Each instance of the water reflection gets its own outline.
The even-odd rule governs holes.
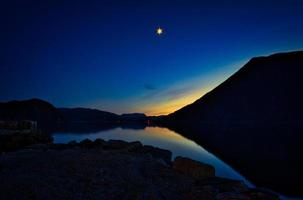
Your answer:
[[[129,141],[139,141],[146,145],[150,145],[169,150],[173,152],[173,157],[180,156],[185,156],[203,162],[208,163],[212,165],[216,168],[216,175],[227,178],[242,180],[250,186],[254,186],[252,184],[236,171],[229,166],[218,158],[204,149],[204,148],[198,145],[194,142],[166,128],[154,127],[144,127],[133,129],[122,127],[115,127],[110,128],[108,127],[97,132],[96,129],[88,129],[79,133],[73,132],[73,128],[68,129],[64,129],[64,131],[58,131],[53,134],[55,144],[56,143],[64,143],[68,142],[72,140],[80,141],[87,138],[93,140],[97,138],[101,138],[105,140],[114,139]]]
[[[302,187],[303,165],[301,153],[303,149],[302,143],[303,139],[303,127],[301,123],[293,123],[292,125],[280,123],[233,123],[215,123],[211,124],[207,123],[193,123],[185,125],[175,124],[169,128],[194,141],[226,162],[258,187],[267,188],[284,195],[302,197],[303,193]]]

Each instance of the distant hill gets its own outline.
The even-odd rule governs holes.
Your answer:
[[[169,128],[193,140],[212,152],[231,165],[251,181],[258,186],[267,187],[291,196],[302,196],[303,164],[303,159],[302,155],[303,149],[303,96],[302,92],[303,86],[303,51],[275,54],[270,56],[253,58],[237,72],[217,87],[193,103],[167,116],[164,121]]]
[[[143,113],[130,113],[128,114],[123,114],[120,116],[121,120],[137,121],[146,120],[149,118]]]
[[[29,99],[31,100],[17,101],[11,101],[4,103],[0,103],[0,120],[8,120],[12,121],[27,120],[37,121],[39,127],[51,126],[62,120],[62,118],[59,111],[51,104],[45,101],[38,99]]]
[[[63,117],[67,122],[78,123],[88,122],[91,123],[110,122],[117,122],[119,119],[119,115],[112,113],[95,109],[81,108],[58,108],[59,111]]]
[[[134,113],[118,115],[110,112],[102,111],[97,109],[81,108],[56,108],[51,104],[43,100],[37,99],[29,99],[31,100],[15,101],[11,101],[3,103],[0,103],[0,120],[18,121],[23,120],[28,120],[37,121],[39,127],[43,127],[47,128],[49,127],[56,128],[57,125],[69,125],[79,123],[85,124],[88,126],[92,126],[87,123],[99,125],[106,123],[116,124],[116,126],[121,125],[121,123],[146,123],[148,118],[145,114],[139,113]]]
[[[117,122],[120,116],[113,113],[98,110],[94,109],[82,108],[56,108],[51,104],[43,100],[39,99],[29,99],[31,100],[15,101],[11,101],[3,103],[0,103],[0,120],[16,121],[27,120],[37,121],[39,127],[47,128],[50,127],[55,128],[57,124],[78,123],[94,123]]]

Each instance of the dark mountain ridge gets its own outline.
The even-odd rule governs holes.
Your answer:
[[[121,114],[121,120],[137,121],[142,121],[147,120],[148,117],[145,114],[141,113],[128,113],[126,114]]]
[[[303,96],[301,92],[303,84],[302,82],[303,66],[303,51],[276,54],[266,57],[258,57],[252,59],[238,71],[233,75],[213,90],[202,97],[195,102],[169,115],[169,119],[176,121],[215,122],[225,122],[229,121],[236,122],[250,121],[257,122],[272,122],[279,121],[290,122],[302,121],[303,117]]]
[[[56,123],[60,122],[62,119],[62,117],[59,111],[51,104],[45,101],[38,99],[28,99],[30,100],[18,101],[11,101],[4,103],[0,103],[0,120],[12,121],[16,121],[27,120],[37,121],[39,127],[44,127],[51,126]]]
[[[95,109],[83,108],[58,108],[59,111],[67,122],[78,123],[88,122],[92,123],[105,122],[115,122],[119,120],[119,115],[112,113]]]
[[[81,108],[56,108],[51,104],[43,100],[37,99],[29,99],[31,100],[15,101],[11,101],[3,103],[0,103],[0,120],[7,121],[19,121],[26,120],[37,121],[40,128],[44,128],[55,127],[59,124],[61,128],[63,125],[79,124],[81,123],[90,126],[93,124],[98,125],[96,124],[103,125],[107,124],[106,127],[110,124],[116,124],[117,127],[121,123],[145,123],[148,118],[145,114],[138,113],[134,113],[118,115],[110,112],[102,111],[97,109]]]
[[[195,141],[205,148],[214,153],[232,166],[251,181],[258,186],[270,188],[290,196],[303,196],[302,188],[303,170],[303,158],[301,154],[303,150],[303,96],[302,92],[303,84],[302,78],[303,72],[303,51],[277,54],[266,57],[253,58],[237,72],[217,87],[193,103],[169,115],[163,120],[165,125],[171,129]]]

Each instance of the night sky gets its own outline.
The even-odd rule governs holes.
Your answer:
[[[164,1],[150,0],[126,1],[103,0],[95,1],[65,1],[61,0],[21,1],[8,0],[0,3],[1,28],[0,37],[0,101],[40,98],[49,101],[57,107],[91,107],[118,113],[133,112],[143,112],[150,115],[166,114],[194,101],[223,81],[237,70],[252,57],[287,51],[300,50],[303,46],[303,0],[277,0],[225,1],[193,1],[187,0]],[[159,26],[165,31],[159,36],[155,32]]]

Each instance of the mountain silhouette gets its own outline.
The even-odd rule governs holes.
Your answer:
[[[4,103],[0,103],[0,120],[18,121],[23,120],[28,120],[37,121],[38,123],[38,127],[45,127],[52,126],[62,120],[62,117],[59,111],[51,104],[43,100],[37,99],[29,99],[31,100],[17,101],[11,101]]]
[[[171,129],[183,135],[192,139],[224,160],[258,186],[267,187],[291,196],[296,195],[302,196],[303,160],[301,153],[303,149],[303,97],[302,93],[303,83],[302,79],[303,69],[303,51],[276,54],[266,57],[253,58],[237,72],[217,87],[193,103],[165,117],[165,124]]]
[[[87,122],[91,123],[108,122],[115,122],[119,120],[119,115],[112,113],[95,109],[83,108],[58,108],[59,111],[65,120],[70,123],[85,123]]]
[[[270,123],[295,121],[303,119],[303,108],[302,104],[303,100],[303,96],[301,92],[303,84],[302,78],[303,72],[303,51],[296,52],[276,54],[266,57],[257,57],[252,59],[237,72],[213,90],[202,97],[195,102],[169,115],[170,119],[181,121],[210,122],[221,122],[225,123],[229,121],[246,122],[252,121],[256,122],[270,122]]]
[[[121,114],[120,116],[121,120],[132,121],[145,121],[149,118],[143,113],[129,113],[125,114]]]
[[[118,115],[113,113],[100,110],[96,109],[82,108],[56,108],[51,104],[43,100],[37,99],[29,99],[31,100],[15,101],[11,101],[3,103],[0,103],[0,120],[9,121],[18,121],[27,120],[38,121],[38,128],[48,129],[50,130],[57,127],[64,128],[73,128],[75,127],[80,128],[86,126],[90,128],[111,128],[115,126],[119,126],[122,124],[127,128],[129,123],[138,123],[143,125],[137,127],[133,125],[131,127],[141,128],[146,126],[146,123],[148,118],[145,114],[139,113],[134,113]]]

